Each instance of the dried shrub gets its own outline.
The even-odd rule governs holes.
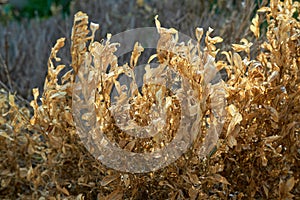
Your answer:
[[[299,140],[300,118],[300,74],[298,66],[300,66],[300,43],[299,2],[272,0],[269,7],[260,8],[259,13],[265,13],[268,26],[265,42],[259,47],[258,54],[254,57],[250,53],[253,42],[242,37],[241,44],[232,44],[232,51],[221,52],[227,59],[212,61],[220,69],[225,69],[228,75],[228,81],[224,82],[227,100],[225,123],[217,146],[211,149],[209,156],[200,159],[198,145],[201,140],[195,143],[195,148],[179,158],[176,162],[155,172],[140,174],[124,173],[109,169],[93,158],[83,145],[76,132],[72,115],[72,100],[75,77],[83,67],[89,68],[93,64],[99,68],[111,65],[124,71],[125,66],[118,66],[114,54],[116,46],[108,42],[100,43],[93,40],[97,26],[92,23],[88,29],[88,16],[80,12],[75,15],[71,46],[72,68],[59,79],[59,73],[65,68],[57,54],[64,45],[66,39],[59,39],[52,49],[48,62],[48,73],[41,98],[37,89],[33,89],[34,99],[31,103],[35,113],[31,118],[27,108],[20,108],[14,102],[14,96],[0,91],[1,124],[0,135],[1,160],[7,161],[0,164],[1,174],[1,198],[39,199],[39,197],[53,199],[191,199],[290,199],[300,196],[299,174],[300,144]],[[156,20],[158,30],[162,30],[161,39],[164,43],[158,43],[157,57],[160,63],[166,63],[177,69],[181,75],[189,78],[195,90],[201,91],[199,99],[206,101],[206,85],[203,85],[203,75],[196,75],[191,67],[193,62],[199,62],[201,67],[209,62],[209,57],[215,57],[219,51],[215,45],[223,39],[219,37],[211,37],[212,29],[208,30],[204,40],[206,47],[198,52],[202,57],[183,57],[179,52],[188,53],[179,49],[161,46],[167,43],[176,45],[176,41],[172,40],[173,31],[162,29]],[[94,80],[99,92],[93,100],[99,108],[98,121],[104,121],[103,116],[110,116],[106,111],[109,104],[109,90],[112,80],[106,79],[106,83]],[[259,37],[259,19],[263,14],[258,14],[252,21],[251,30],[254,36]],[[136,64],[141,47],[137,46],[131,57],[129,68]],[[111,120],[103,124],[107,132],[116,131]],[[145,87],[144,92],[150,96],[157,92],[157,88]],[[146,99],[141,99],[132,107],[137,110]],[[196,31],[197,40],[200,40],[203,32],[199,27]],[[176,120],[176,113],[170,112],[169,116]],[[133,144],[128,150],[139,150]],[[135,116],[143,124],[143,116]],[[202,130],[205,137],[207,128],[203,125]],[[96,58],[106,61],[99,64]],[[210,111],[208,106],[203,112]],[[126,136],[123,140],[130,142]],[[108,51],[100,51],[104,47]],[[140,143],[141,147],[147,148]]]
[[[134,1],[128,0],[120,2],[115,0],[111,1],[89,1],[85,2],[78,0],[73,0],[70,6],[71,16],[80,10],[87,12],[88,16],[94,21],[101,22],[101,30],[97,34],[97,40],[101,34],[103,38],[107,32],[114,34],[133,28],[153,26],[153,19],[155,15],[159,14],[160,20],[164,21],[164,25],[168,27],[173,27],[180,31],[188,35],[193,35],[195,27],[200,25],[206,30],[209,26],[214,28],[217,34],[222,34],[225,42],[220,45],[230,48],[230,44],[239,40],[245,35],[249,36],[249,29],[251,14],[255,8],[254,1],[250,0],[245,1],[245,4],[232,0],[228,1],[221,0],[215,1],[184,1],[180,3],[176,1],[163,1],[159,0],[143,1]],[[20,22],[8,21],[6,25],[0,23],[0,80],[7,85],[11,85],[11,91],[15,91],[24,98],[29,100],[33,99],[31,89],[38,86],[41,91],[47,71],[44,66],[50,53],[50,48],[59,37],[67,37],[66,44],[70,46],[70,41],[68,37],[72,22],[71,17],[67,16],[63,18],[59,15],[55,15],[46,19],[21,20]],[[71,59],[68,47],[60,50],[60,55],[64,58],[63,63],[69,66]],[[7,66],[9,77],[5,71],[5,64]],[[215,7],[211,8],[213,4]]]

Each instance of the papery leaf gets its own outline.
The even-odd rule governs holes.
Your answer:
[[[257,13],[254,18],[252,20],[252,26],[251,24],[250,29],[254,34],[257,39],[260,35],[259,21],[259,17]]]

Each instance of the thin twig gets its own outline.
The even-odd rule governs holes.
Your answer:
[[[22,96],[18,95],[15,95],[16,99],[24,103],[29,106],[30,106],[30,102],[26,99],[25,100]],[[15,92],[11,91],[0,79],[0,85],[6,92],[14,94],[13,93]]]
[[[0,54],[0,60],[2,64],[5,71],[9,87],[10,91],[12,88],[12,84],[8,69],[8,68],[2,57],[1,52]]]

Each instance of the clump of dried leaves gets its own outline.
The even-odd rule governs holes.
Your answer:
[[[226,69],[229,78],[224,84],[227,101],[225,123],[216,147],[206,158],[200,158],[198,148],[203,138],[196,141],[194,148],[179,158],[175,163],[155,172],[140,174],[124,173],[109,169],[96,160],[85,148],[77,134],[72,114],[72,100],[75,78],[80,75],[80,69],[85,68],[89,70],[93,63],[94,68],[105,69],[109,64],[116,77],[121,73],[130,72],[135,65],[142,50],[141,46],[136,45],[129,65],[118,66],[117,59],[113,54],[117,47],[108,41],[101,43],[93,40],[98,26],[92,23],[88,29],[88,16],[80,12],[75,15],[71,39],[72,70],[68,71],[59,80],[58,76],[66,66],[57,64],[60,60],[56,53],[64,46],[65,39],[59,39],[53,48],[48,61],[48,75],[45,80],[44,91],[40,100],[38,90],[33,89],[34,99],[31,103],[35,113],[31,118],[28,108],[20,107],[15,103],[13,95],[0,91],[1,114],[0,119],[1,180],[0,197],[10,199],[134,199],[247,199],[251,198],[278,199],[290,199],[300,195],[300,137],[300,41],[299,2],[271,0],[270,6],[259,9],[250,28],[256,37],[260,37],[258,18],[265,13],[268,26],[266,41],[261,45],[255,58],[250,57],[251,42],[244,38],[240,44],[233,44],[231,52],[221,52],[228,60],[213,60],[219,51],[215,45],[223,40],[219,37],[210,37],[212,29],[208,30],[205,39],[206,46],[202,52],[199,47],[197,56],[177,48],[173,29],[162,29],[158,20],[156,23],[161,35],[157,53],[158,61],[170,65],[182,75],[190,79],[194,90],[199,91],[199,98],[203,103],[202,112],[208,114],[210,108],[204,106],[208,95],[209,86],[205,85],[205,73],[195,73],[193,66],[198,66],[205,72],[205,65],[214,62],[218,69]],[[97,119],[110,139],[119,142],[119,146],[134,152],[159,148],[163,139],[167,143],[171,138],[158,138],[152,142],[146,141],[132,141],[117,129],[107,109],[110,105],[110,92],[112,85],[117,83],[112,76],[103,76],[100,80],[92,80],[98,92],[93,99],[97,108]],[[153,103],[156,99],[144,98],[136,92],[131,117],[141,124],[148,123],[149,119],[140,113],[139,106]],[[170,102],[174,112],[168,112],[167,121],[174,123],[178,118],[175,99]],[[160,88],[145,85],[142,89],[145,97],[154,96]],[[199,27],[195,32],[200,43],[203,32]],[[171,134],[176,124],[165,129]],[[207,126],[203,126],[201,134],[205,135]],[[163,89],[172,98],[172,94]],[[170,44],[167,47],[161,44]],[[192,44],[183,44],[187,47]]]

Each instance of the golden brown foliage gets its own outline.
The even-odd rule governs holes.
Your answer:
[[[60,60],[56,54],[64,45],[64,39],[59,39],[52,49],[48,62],[48,74],[45,81],[44,91],[40,99],[37,88],[33,90],[35,100],[30,103],[35,112],[31,119],[28,108],[20,108],[14,102],[14,96],[0,90],[0,104],[1,111],[0,122],[1,178],[1,198],[37,199],[41,197],[52,199],[136,199],[146,198],[153,199],[277,199],[290,199],[300,195],[300,137],[300,38],[299,10],[299,2],[271,0],[270,7],[261,8],[258,12],[265,12],[268,25],[267,39],[261,46],[255,58],[250,57],[251,42],[244,38],[241,43],[232,45],[233,51],[221,52],[228,60],[213,61],[219,50],[214,44],[222,42],[222,37],[211,37],[212,28],[206,34],[204,51],[198,50],[198,55],[187,56],[188,52],[176,47],[177,42],[173,37],[177,30],[162,28],[156,19],[156,24],[161,37],[158,46],[157,56],[160,63],[166,63],[190,80],[194,90],[198,90],[204,116],[211,109],[204,106],[208,96],[204,75],[198,75],[193,67],[195,63],[203,70],[212,62],[220,69],[225,68],[229,77],[225,84],[227,102],[225,124],[217,146],[209,148],[210,155],[205,158],[199,158],[199,146],[206,133],[206,126],[202,127],[202,137],[197,140],[193,150],[180,157],[176,162],[156,172],[141,174],[124,173],[109,169],[93,158],[85,148],[77,135],[72,115],[72,101],[74,85],[76,75],[81,76],[80,67],[86,73],[93,73],[91,66],[103,70],[110,64],[112,75],[94,80],[86,80],[86,84],[92,85],[98,92],[95,97],[86,96],[86,101],[94,101],[97,108],[97,119],[109,137],[127,150],[139,152],[143,149],[159,148],[161,137],[151,143],[144,141],[130,141],[128,137],[119,133],[107,108],[110,104],[110,91],[119,74],[126,73],[134,68],[143,49],[137,43],[132,54],[130,65],[118,66],[115,54],[117,46],[107,40],[104,44],[94,40],[94,33],[99,27],[91,22],[88,30],[88,16],[80,11],[75,16],[71,39],[72,70],[66,72],[60,81],[58,75],[65,66],[57,64]],[[139,106],[148,104],[156,100],[149,98],[162,88],[147,85],[142,88],[147,99],[136,94],[137,98],[133,107],[132,115],[140,124],[147,123],[147,115],[140,113]],[[250,28],[256,37],[260,37],[258,14],[253,20]],[[179,110],[175,109],[167,114],[168,120],[177,123]],[[199,43],[202,37],[203,30],[197,27],[195,34]],[[175,124],[166,129],[171,135]],[[242,57],[239,52],[246,52],[246,57]],[[169,104],[176,105],[176,99]],[[90,116],[82,116],[88,121]],[[176,52],[184,52],[184,56]]]

